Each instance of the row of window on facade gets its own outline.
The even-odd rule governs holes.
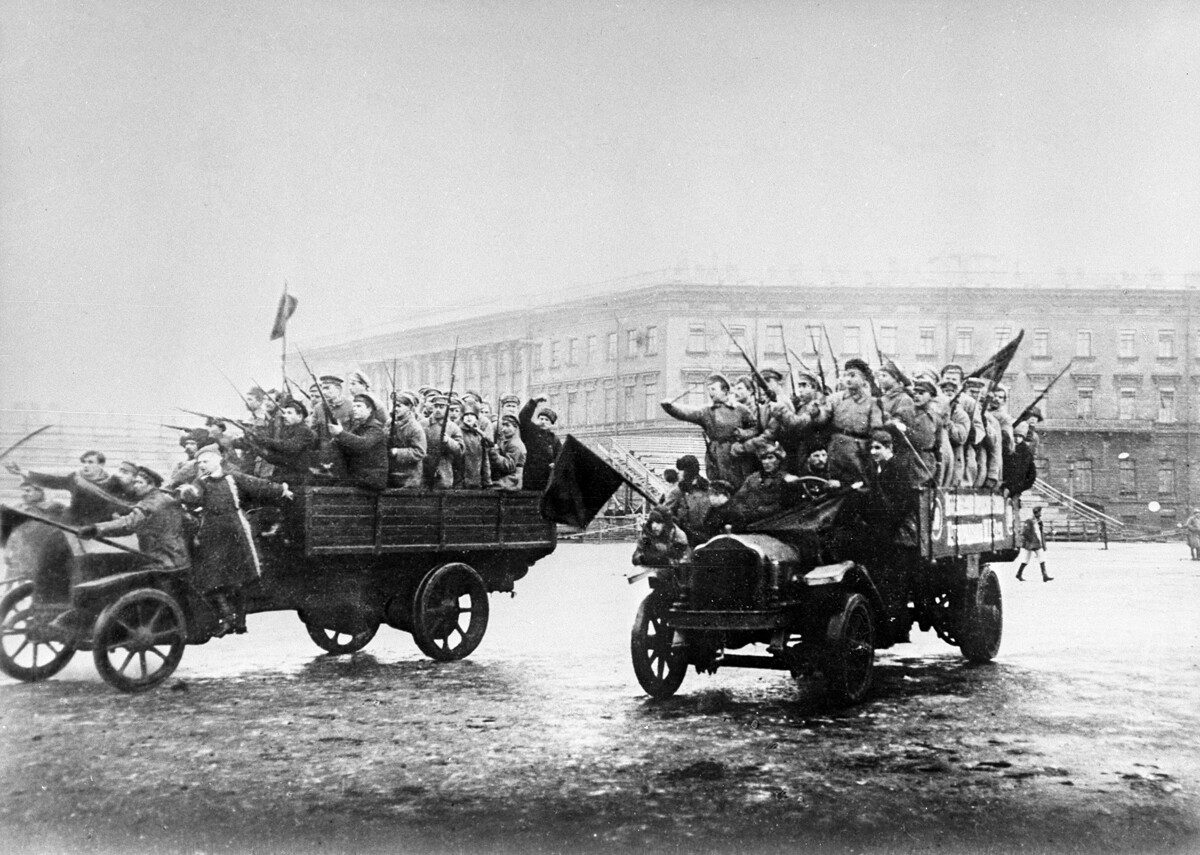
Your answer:
[[[1154,419],[1159,423],[1168,424],[1177,422],[1176,391],[1172,388],[1160,388],[1156,390],[1157,396],[1157,407]],[[1135,388],[1121,388],[1118,393],[1115,416],[1119,420],[1133,420],[1139,418],[1139,391]],[[1077,388],[1075,418],[1080,419],[1090,419],[1111,417],[1110,413],[1097,413],[1095,407],[1095,389],[1089,387]],[[1054,415],[1043,406],[1043,413],[1048,418]]]
[[[1068,461],[1068,483],[1072,493],[1078,495],[1095,495],[1094,461],[1085,457]],[[1118,477],[1117,490],[1118,496],[1135,497],[1139,495],[1138,463],[1135,459],[1128,456],[1118,460],[1117,473]],[[1176,492],[1176,462],[1172,459],[1157,460],[1157,496],[1174,496]],[[1038,476],[1044,480],[1050,480],[1051,476],[1050,461],[1042,457],[1036,461]]]
[[[634,422],[656,419],[662,415],[659,405],[660,391],[657,380],[645,379],[638,384],[636,376],[621,378],[620,386],[614,383],[569,390],[554,389],[548,390],[535,386],[531,390],[530,395],[546,395],[548,404],[559,414],[560,424],[566,427],[603,423]]]
[[[861,355],[868,343],[872,352],[876,349],[889,356],[898,355],[898,326],[891,324],[882,324],[867,328],[854,324],[842,325],[836,332],[840,333],[840,348],[834,346],[828,325],[807,324],[798,342],[787,341],[783,325],[766,325],[762,354],[783,356],[790,350],[810,355],[832,351],[844,356]],[[1016,333],[1011,326],[993,327],[988,353],[976,353],[976,330],[972,325],[954,327],[952,358],[986,356],[1008,343]],[[704,354],[714,351],[713,333],[705,322],[689,323],[687,353]],[[937,326],[919,326],[915,354],[920,357],[937,357]],[[1051,329],[1033,329],[1029,337],[1029,355],[1039,358],[1051,358]],[[1137,359],[1138,330],[1117,330],[1116,351],[1119,358]],[[1165,359],[1177,357],[1176,329],[1159,329],[1157,333],[1156,358]],[[1096,337],[1091,329],[1076,330],[1074,357],[1079,358],[1094,358]],[[746,326],[730,325],[730,333],[747,350],[753,349],[754,342],[748,342]],[[737,348],[730,341],[727,346],[718,345],[716,349],[736,354]],[[726,342],[730,338],[722,331],[720,335]]]

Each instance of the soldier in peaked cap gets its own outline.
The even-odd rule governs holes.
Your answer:
[[[348,424],[330,425],[330,432],[345,461],[347,476],[351,483],[368,490],[381,491],[387,488],[388,469],[387,437],[375,414],[379,407],[378,403],[370,393],[360,392],[352,399],[352,417]]]
[[[511,392],[503,395],[499,398],[500,412],[501,416],[508,414],[515,416],[519,416],[521,405],[521,401],[519,396]]]
[[[728,481],[736,487],[744,481],[744,470],[735,463],[731,447],[738,439],[738,431],[757,427],[753,414],[743,406],[731,403],[729,399],[730,385],[726,377],[717,372],[706,377],[706,389],[710,402],[708,406],[703,408],[680,406],[669,399],[663,399],[660,404],[664,411],[673,418],[698,425],[704,432],[706,443],[706,473],[710,481],[719,479]]]
[[[941,485],[943,489],[954,489],[961,485],[965,477],[965,449],[972,428],[970,412],[961,402],[960,387],[954,379],[943,375],[939,383],[941,398],[945,401],[947,436],[951,449],[949,463],[943,462]]]
[[[388,486],[406,488],[420,488],[424,477],[422,469],[427,450],[427,435],[416,414],[416,410],[420,402],[416,393],[401,390],[394,395],[394,417],[388,441],[389,467]]]
[[[870,368],[863,359],[853,358],[846,362],[840,379],[845,388],[828,396],[822,408],[821,422],[829,424],[831,432],[828,448],[830,476],[846,485],[865,480],[869,460],[868,451],[871,431],[882,425],[882,411],[869,389],[873,378]]]
[[[185,528],[185,519],[179,500],[160,489],[163,483],[163,477],[149,467],[139,466],[132,481],[132,490],[138,501],[128,513],[115,519],[85,526],[79,531],[82,537],[118,537],[133,533],[137,533],[139,550],[155,559],[164,567],[171,569],[187,569],[192,565]]]
[[[382,398],[373,392],[369,378],[360,370],[353,370],[346,375],[345,389],[351,399],[356,395],[362,393],[369,393],[377,403],[377,408],[373,415],[380,424],[386,430],[389,423],[389,414],[384,408]]]
[[[313,431],[306,423],[307,409],[302,402],[288,399],[280,407],[281,427],[274,433],[255,432],[250,440],[257,445],[263,458],[273,466],[272,479],[289,483],[294,486],[304,485],[311,480],[312,455],[316,437]]]
[[[519,436],[520,428],[519,418],[509,413],[501,415],[495,444],[488,449],[489,466],[494,488],[502,490],[515,491],[523,489],[523,474],[527,456],[526,449]]]
[[[430,414],[424,423],[427,442],[427,454],[423,461],[423,479],[425,486],[434,489],[449,489],[453,487],[454,471],[454,459],[462,455],[463,449],[461,428],[448,417],[449,398],[446,394],[434,393],[426,399],[430,407]]]

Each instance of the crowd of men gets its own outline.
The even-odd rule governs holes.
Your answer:
[[[823,497],[830,491],[853,487],[870,497],[868,513],[900,545],[915,546],[917,488],[924,486],[982,491],[1016,497],[1031,487],[1036,479],[1035,458],[1041,414],[1034,406],[1015,420],[1008,410],[1008,388],[980,377],[968,376],[960,364],[947,364],[939,372],[927,367],[908,376],[894,361],[884,359],[874,371],[864,359],[849,359],[836,377],[836,389],[827,388],[821,375],[805,369],[764,369],[732,381],[717,372],[706,378],[707,407],[686,407],[665,398],[660,405],[671,417],[700,426],[706,445],[705,478],[694,455],[679,458],[660,514],[646,522],[635,563],[657,550],[658,557],[678,551],[677,524],[694,546],[725,526],[749,523]]]
[[[416,489],[543,490],[562,446],[553,429],[558,417],[541,396],[522,403],[516,395],[503,395],[497,415],[480,395],[469,391],[458,397],[432,388],[395,392],[387,403],[373,392],[365,375],[356,370],[345,377],[327,373],[307,392],[294,396],[254,387],[244,396],[248,419],[210,417],[204,427],[183,430],[179,441],[185,456],[166,477],[146,466],[124,460],[110,473],[103,452],[91,450],[81,455],[79,470],[63,475],[30,471],[16,463],[6,464],[9,471],[23,478],[21,511],[66,523],[86,539],[137,534],[140,551],[165,568],[190,571],[197,588],[220,618],[216,635],[245,631],[244,586],[261,575],[259,556],[243,501],[248,498],[266,503],[256,519],[259,535],[297,543],[302,514],[291,504],[302,485],[348,485],[375,492],[390,487]],[[68,507],[46,500],[45,489],[64,490],[71,496]],[[70,615],[61,622],[69,629]]]

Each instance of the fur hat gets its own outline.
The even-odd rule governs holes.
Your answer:
[[[868,364],[861,358],[855,357],[847,360],[844,366],[844,371],[856,370],[869,380],[873,380],[873,374]]]
[[[758,456],[760,460],[769,457],[774,457],[781,461],[786,459],[787,455],[785,450],[777,443],[772,442],[759,449]]]
[[[557,424],[558,416],[554,409],[544,404],[537,412],[535,417],[538,416],[545,416],[550,420],[551,424]]]
[[[882,365],[877,371],[889,373],[900,384],[906,386],[910,384],[910,380],[893,360],[885,358]]]
[[[302,419],[307,418],[309,414],[308,408],[302,401],[289,398],[280,403],[280,409],[289,408],[293,409],[300,414]]]

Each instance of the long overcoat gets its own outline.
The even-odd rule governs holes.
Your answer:
[[[279,500],[284,493],[281,485],[240,473],[226,473],[218,477],[202,477],[194,483],[200,493],[202,517],[197,539],[194,573],[195,582],[202,594],[223,587],[237,588],[261,576],[260,560],[251,534],[250,524],[243,511],[242,497]]]
[[[185,529],[184,513],[179,501],[171,495],[156,489],[141,498],[129,513],[114,520],[96,524],[97,534],[106,537],[116,537],[133,533],[137,533],[139,550],[153,558],[166,568],[175,569],[186,569],[192,565]]]

